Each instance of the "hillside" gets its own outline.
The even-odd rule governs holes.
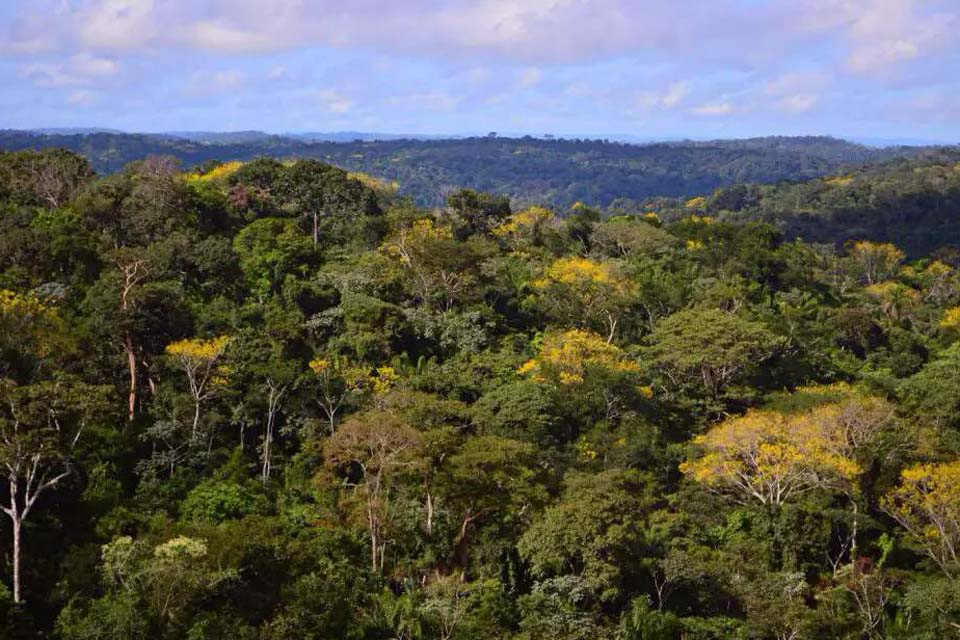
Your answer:
[[[779,138],[775,137],[725,141],[663,143],[639,145],[600,141],[494,137],[436,140],[400,140],[337,142],[304,140],[247,132],[220,135],[180,133],[167,136],[105,133],[50,135],[16,131],[0,131],[0,149],[13,150],[61,147],[84,155],[99,174],[119,171],[126,163],[151,155],[172,155],[188,168],[212,160],[247,160],[266,155],[281,158],[316,158],[347,169],[372,174],[400,184],[401,194],[411,196],[418,205],[434,206],[442,203],[446,194],[454,188],[466,187],[509,196],[518,207],[536,202],[565,207],[579,201],[604,208],[619,197],[637,200],[657,196],[680,197],[708,194],[718,187],[740,183],[773,183],[785,180],[804,180],[830,174],[844,167],[923,153],[919,148],[907,147],[876,149],[828,137]],[[190,140],[192,134],[204,141]]]
[[[900,159],[810,181],[772,185],[737,185],[720,189],[698,206],[709,215],[735,220],[760,220],[775,224],[789,238],[802,238],[808,241],[842,244],[847,241],[867,238],[877,241],[896,243],[913,256],[925,255],[944,245],[960,245],[960,150],[953,148],[928,151],[915,159]],[[671,210],[670,206],[660,210],[666,215],[676,217],[690,213],[689,208],[680,204]]]

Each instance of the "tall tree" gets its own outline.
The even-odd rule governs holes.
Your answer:
[[[10,381],[0,381],[0,464],[4,467],[8,506],[0,506],[10,519],[12,535],[13,593],[15,604],[23,602],[21,578],[23,525],[42,496],[60,485],[75,471],[71,453],[82,436],[87,422],[106,412],[106,388],[90,385],[63,377],[18,387]]]
[[[345,422],[325,443],[323,449],[328,464],[347,473],[346,481],[359,499],[370,539],[370,566],[374,573],[382,572],[385,561],[385,548],[387,540],[391,489],[397,472],[418,468],[422,463],[422,435],[393,413],[381,409],[355,416]]]

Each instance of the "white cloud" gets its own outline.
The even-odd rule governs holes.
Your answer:
[[[272,80],[281,80],[289,78],[290,74],[286,66],[282,65],[277,65],[272,68],[267,74],[267,79]]]
[[[524,69],[519,80],[519,86],[522,88],[531,88],[539,84],[542,78],[542,73],[540,69],[536,67],[529,67]]]
[[[120,67],[118,62],[112,59],[95,56],[89,53],[81,53],[71,57],[69,65],[70,69],[77,74],[87,77],[107,77],[115,75],[119,71]]]
[[[67,97],[67,104],[74,106],[88,105],[96,101],[97,95],[95,92],[81,89],[73,92]]]
[[[920,48],[918,43],[905,39],[890,41],[884,41],[868,44],[858,47],[852,51],[847,60],[847,66],[853,73],[866,73],[882,71],[897,63],[915,59],[920,55]]]
[[[488,81],[492,77],[492,73],[488,67],[482,66],[475,66],[468,70],[466,75],[470,82],[477,84],[482,84]]]
[[[424,93],[392,97],[387,100],[388,104],[421,108],[434,111],[448,111],[453,109],[464,100],[462,96],[455,96],[442,92],[428,92]]]
[[[59,63],[33,63],[22,66],[20,71],[22,76],[30,80],[36,85],[44,87],[58,87],[84,85],[92,84],[106,79],[117,74],[120,70],[120,65],[115,60],[97,57],[87,53],[81,53],[70,57],[67,61]]]
[[[819,100],[819,96],[811,94],[797,94],[793,95],[785,96],[776,101],[776,105],[780,110],[791,113],[802,113],[810,110],[818,104]]]
[[[97,50],[135,50],[186,46],[226,54],[248,54],[321,46],[373,49],[385,53],[474,59],[476,65],[492,57],[523,64],[570,63],[629,56],[668,57],[685,65],[710,69],[776,65],[779,59],[824,43],[810,40],[826,36],[845,46],[837,55],[835,46],[818,47],[817,55],[831,56],[854,73],[864,73],[956,48],[960,6],[956,0],[769,0],[765,2],[738,0],[479,0],[355,0],[346,3],[327,0],[32,0],[6,35],[0,34],[0,50],[28,52],[51,46],[70,47],[72,39]]]
[[[726,116],[735,113],[737,109],[731,102],[719,102],[717,103],[708,103],[692,108],[689,112],[699,116]]]
[[[847,48],[845,59],[839,62],[845,69],[854,74],[882,75],[890,72],[903,63],[943,54],[951,49],[956,53],[958,43],[957,31],[960,26],[960,5],[954,0],[801,0],[796,10],[798,21],[802,28],[814,33],[839,33]]]
[[[102,0],[88,4],[86,10],[81,11],[78,17],[80,41],[87,46],[96,49],[114,49],[123,50],[138,49],[150,44],[158,34],[153,0]],[[174,25],[165,25],[166,29],[175,28]]]
[[[771,80],[763,87],[762,95],[757,98],[767,98],[775,110],[789,113],[803,113],[809,111],[819,104],[821,99],[821,93],[833,83],[832,77],[821,71],[793,71],[781,75]]]
[[[190,44],[198,48],[228,53],[244,54],[270,50],[276,47],[268,34],[251,30],[238,29],[218,21],[202,21],[191,25],[187,39]]]
[[[5,0],[13,6],[0,28],[0,56],[20,58],[21,77],[38,86],[101,90],[122,72],[137,92],[203,97],[233,91],[259,105],[254,89],[287,90],[315,110],[351,115],[351,123],[389,105],[440,113],[432,122],[450,122],[462,112],[478,121],[505,117],[506,108],[489,106],[504,102],[535,123],[545,109],[558,124],[569,118],[587,116],[670,121],[693,116],[718,116],[716,124],[702,119],[699,126],[727,126],[719,117],[757,113],[767,116],[816,112],[825,115],[844,98],[875,103],[876,113],[899,96],[943,86],[960,71],[960,0],[467,0],[111,0]],[[217,66],[236,68],[232,71],[190,72]],[[624,86],[637,88],[636,95],[621,91]]]
[[[784,73],[769,80],[764,88],[765,94],[771,96],[782,96],[805,92],[811,92],[821,90],[832,83],[832,77],[822,71],[793,71]]]
[[[334,89],[317,90],[314,95],[324,108],[328,111],[335,114],[344,114],[350,112],[354,106],[354,102],[350,99],[344,96],[338,91]]]
[[[211,96],[239,89],[246,84],[247,76],[243,71],[236,69],[230,69],[211,72],[203,71],[197,71],[190,75],[183,89],[185,95],[197,97]]]
[[[683,82],[675,82],[665,89],[661,91],[649,91],[640,93],[637,97],[635,101],[638,107],[647,110],[656,108],[665,109],[672,109],[680,105],[689,92],[689,88],[687,84]]]

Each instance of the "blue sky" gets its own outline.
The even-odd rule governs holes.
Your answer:
[[[2,128],[99,126],[138,131],[259,129],[273,132],[350,130],[414,133],[526,132],[536,134],[627,134],[644,137],[726,137],[771,134],[825,133],[848,137],[911,138],[960,141],[960,0],[273,0],[5,0],[0,6],[0,119]]]

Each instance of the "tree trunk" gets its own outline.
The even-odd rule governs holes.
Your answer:
[[[313,214],[313,223],[312,232],[313,244],[315,248],[318,244],[319,236],[318,212],[314,211]]]
[[[430,491],[427,491],[426,496],[426,508],[427,512],[426,517],[425,532],[427,536],[431,536],[433,527],[434,503],[433,497]]]
[[[471,510],[468,510],[463,518],[459,533],[455,541],[455,554],[462,570],[462,576],[465,576],[469,565],[469,528],[476,516]]]
[[[379,572],[378,552],[379,548],[378,522],[376,517],[373,513],[372,508],[368,506],[368,522],[371,540],[371,569],[374,574]]]
[[[850,558],[851,556],[851,565],[856,566],[858,550],[859,509],[858,503],[855,498],[852,498],[853,517],[852,522],[851,545]]]
[[[610,312],[606,312],[607,320],[606,324],[608,329],[608,334],[606,342],[611,345],[615,336],[616,329],[618,321],[613,316]]]
[[[195,402],[195,412],[192,425],[191,440],[195,438],[198,428],[200,412],[200,402],[198,398]]]
[[[13,544],[12,558],[13,568],[13,598],[16,605],[22,604],[20,571],[21,561],[21,529],[22,521],[19,517],[11,516],[12,522]],[[15,502],[11,500],[13,508],[16,509]]]
[[[270,463],[272,436],[273,425],[268,421],[266,432],[264,436],[263,454],[262,461],[262,469],[261,480],[263,484],[267,484],[271,472]]]
[[[124,349],[128,360],[129,380],[128,413],[128,421],[133,421],[137,397],[137,370],[136,355],[133,343],[132,337],[128,331],[124,339]]]
[[[271,470],[271,448],[276,421],[276,417],[279,411],[281,404],[281,399],[287,389],[286,385],[277,385],[268,379],[267,383],[269,391],[268,400],[268,409],[267,422],[264,437],[262,468],[262,481],[265,485],[270,476]]]

